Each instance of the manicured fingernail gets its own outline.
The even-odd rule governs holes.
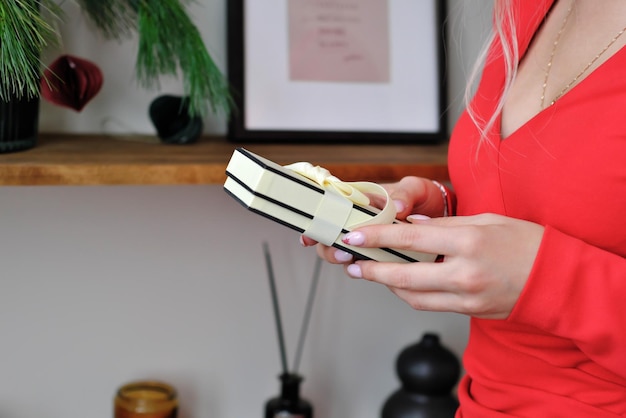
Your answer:
[[[340,262],[346,262],[351,261],[353,257],[352,254],[342,250],[336,250],[334,254],[335,259]]]
[[[409,221],[414,221],[412,220],[418,221],[423,220],[427,220],[431,219],[431,218],[425,215],[419,214],[412,214],[406,217],[408,218],[405,218]]]
[[[393,200],[396,210],[397,213],[400,213],[404,211],[405,207],[405,203],[399,200]]]
[[[362,272],[361,267],[357,264],[352,264],[347,267],[347,271],[350,276],[356,278],[361,278],[362,276]]]
[[[342,240],[345,244],[357,246],[362,245],[364,244],[365,240],[363,233],[356,231],[354,232],[350,232],[344,236]]]
[[[301,246],[306,247],[307,247],[306,243],[305,243],[302,235],[299,236],[299,241],[301,245]]]

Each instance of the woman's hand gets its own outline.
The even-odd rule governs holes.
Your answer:
[[[438,217],[443,215],[444,208],[444,204],[441,192],[437,186],[431,181],[427,179],[413,176],[408,176],[396,183],[382,185],[387,191],[397,210],[396,218],[403,221],[409,214],[420,214],[432,217]],[[379,208],[383,208],[386,202],[383,201],[381,196],[369,196],[371,200],[371,205]],[[308,246],[315,245],[317,242],[305,236],[301,236],[301,241],[303,245]]]
[[[413,176],[408,176],[396,183],[388,184],[383,185],[387,191],[391,199],[396,206],[397,212],[396,218],[403,221],[408,215],[415,214],[419,214],[431,217],[438,217],[443,216],[444,208],[444,201],[440,189],[431,180]],[[385,202],[372,197],[371,205],[382,208]]]
[[[409,219],[413,224],[373,225],[360,228],[346,235],[343,241],[347,244],[360,247],[388,247],[444,255],[442,263],[386,263],[371,261],[360,261],[346,266],[347,273],[351,276],[377,282],[384,285],[415,309],[419,310],[455,312],[483,318],[504,319],[510,314],[524,287],[534,262],[544,231],[542,226],[529,222],[492,214],[432,219]],[[318,254],[332,262],[346,262],[336,259],[336,248],[318,246]]]

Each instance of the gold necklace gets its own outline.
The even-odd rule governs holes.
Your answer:
[[[542,86],[541,105],[541,109],[545,108],[545,97],[547,84],[552,66],[555,53],[562,34],[565,28],[574,6],[576,0],[573,0],[568,9],[560,29],[557,34],[545,73],[544,82]],[[626,27],[622,28],[600,52],[574,77],[550,102],[550,106],[554,104],[557,100],[565,94],[573,84],[577,82],[580,77],[611,47],[626,30]]]

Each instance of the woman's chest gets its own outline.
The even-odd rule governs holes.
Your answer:
[[[524,40],[520,46],[524,51],[513,82],[508,88],[502,113],[501,136],[507,138],[541,112],[555,103],[590,78],[590,84],[596,83],[596,78],[606,77],[606,72],[612,72],[615,64],[613,56],[619,54],[626,41],[626,3],[619,0],[609,0],[599,9],[596,2],[591,0],[579,0],[575,2],[555,2],[551,8],[544,21],[540,23],[530,40]],[[605,62],[609,68],[605,70]]]
[[[595,97],[568,98],[567,102],[559,103],[521,127],[514,135],[502,141],[493,137],[492,142],[481,144],[477,151],[477,133],[471,121],[464,115],[453,137],[450,149],[450,173],[458,198],[457,214],[492,212],[553,226],[564,232],[600,246],[626,255],[626,222],[621,222],[626,210],[626,105],[626,84],[619,93],[597,92]],[[497,123],[493,131],[500,129]]]

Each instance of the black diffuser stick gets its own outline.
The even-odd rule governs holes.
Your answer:
[[[268,244],[264,241],[263,246],[271,293],[277,333],[281,359],[283,369],[283,373],[288,374],[288,369],[287,358],[285,345],[278,297],[271,257]]]
[[[321,258],[317,256],[311,283],[308,295],[307,302],[300,331],[296,354],[294,361],[293,372],[297,374],[299,367],[307,332],[312,312],[313,305],[316,293],[317,285],[319,280],[322,262]]]

